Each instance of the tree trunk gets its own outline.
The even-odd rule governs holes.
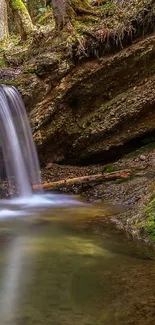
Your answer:
[[[43,187],[45,189],[58,189],[62,188],[67,187],[78,185],[102,183],[104,181],[111,181],[119,179],[126,179],[132,175],[132,170],[128,169],[123,170],[109,173],[93,175],[84,176],[80,177],[66,179],[43,184]],[[37,185],[33,185],[33,190],[39,190],[42,186],[42,185],[38,184],[40,185],[35,184]]]
[[[33,30],[33,26],[32,21],[29,14],[27,9],[22,0],[6,0],[11,10],[16,24],[22,40],[26,40],[29,37]]]
[[[52,0],[52,6],[54,14],[56,25],[57,28],[60,29],[67,25],[68,22],[71,22],[74,26],[74,21],[77,15],[88,14],[94,14],[94,12],[92,8],[89,4],[87,0],[84,1],[82,0],[75,1],[71,0]]]
[[[0,40],[4,40],[2,39],[5,38],[8,34],[8,28],[7,13],[7,8],[5,0],[0,0]]]

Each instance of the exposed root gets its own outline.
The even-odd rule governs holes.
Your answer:
[[[95,16],[99,15],[99,13],[95,11],[91,10],[89,10],[79,7],[81,8],[77,8],[75,11],[79,14],[91,15]]]

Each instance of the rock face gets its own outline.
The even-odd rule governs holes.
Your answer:
[[[32,78],[25,76],[24,85],[27,81],[27,89],[22,83],[19,88],[26,97],[25,89],[30,100],[26,100],[30,109],[30,117],[35,139],[41,154],[42,160],[55,162],[76,163],[100,161],[110,157],[117,156],[131,141],[148,135],[155,130],[155,63],[154,59],[155,53],[155,35],[153,35],[123,50],[117,54],[91,61],[79,63],[79,65],[74,66],[65,60],[60,62],[53,53],[53,57],[48,53],[44,53],[44,60],[40,57],[35,58],[35,63],[36,71]]]
[[[34,137],[43,163],[54,162],[76,164],[85,164],[113,160],[140,144],[141,139],[152,137],[155,129],[155,112],[154,108],[155,102],[155,44],[155,33],[142,39],[143,33],[147,35],[153,32],[155,13],[155,5],[154,1],[144,7],[144,3],[139,0],[136,6],[129,6],[131,14],[129,18],[130,24],[125,25],[126,19],[120,31],[113,27],[110,32],[106,27],[107,20],[111,22],[111,15],[93,18],[93,22],[87,21],[83,24],[83,20],[90,17],[78,17],[78,29],[70,31],[64,29],[61,33],[57,33],[51,21],[50,29],[46,31],[46,39],[42,29],[35,33],[33,40],[27,51],[25,50],[17,55],[6,53],[5,58],[9,67],[19,68],[13,70],[13,77],[10,68],[0,69],[0,83],[7,82],[17,86],[23,97],[28,110]],[[120,8],[114,6],[114,20],[116,25],[120,27],[119,12]],[[132,7],[136,9],[137,14],[133,13]],[[83,34],[79,34],[79,27]],[[5,75],[9,69],[9,76]]]

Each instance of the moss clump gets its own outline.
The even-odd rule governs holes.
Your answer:
[[[10,80],[12,81],[6,81],[5,80],[5,85],[16,86],[16,87],[19,86],[18,82],[14,80]],[[0,81],[0,85],[3,84],[4,84],[4,81]]]
[[[53,12],[50,10],[47,11],[38,18],[38,26],[45,25],[50,22],[53,18]]]
[[[6,61],[2,59],[0,59],[0,68],[5,67],[9,66],[8,65]]]
[[[109,164],[105,166],[104,172],[106,173],[110,173],[118,170],[118,169],[115,165],[111,164]]]
[[[113,16],[115,13],[116,9],[114,3],[110,2],[112,1],[107,1],[109,2],[104,3],[100,6],[102,11],[102,15],[107,17],[109,16]]]
[[[138,224],[139,229],[140,228],[149,235],[150,239],[155,242],[155,197],[154,197],[145,208],[144,211],[144,215],[146,220]]]
[[[21,0],[12,0],[11,3],[12,9],[15,10],[25,10],[25,6]]]

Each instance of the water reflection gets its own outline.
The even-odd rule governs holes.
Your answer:
[[[4,272],[1,282],[2,280],[1,297],[0,314],[1,324],[8,324],[10,321],[10,324],[15,325],[14,321],[14,317],[19,301],[21,292],[20,291],[20,275],[22,270],[22,266],[23,248],[22,249],[24,239],[20,237],[17,237],[12,243],[9,247],[7,252],[6,253],[6,264],[4,268]]]
[[[40,325],[67,325],[71,324],[80,325],[132,325],[154,325],[155,269],[155,261],[147,259],[148,255],[144,252],[143,247],[136,247],[135,244],[113,230],[112,226],[105,228],[101,236],[93,234],[83,227],[81,216],[72,222],[74,215],[68,218],[67,207],[65,211],[60,211],[55,215],[53,209],[50,217],[44,215],[36,219],[29,217],[16,221],[16,227],[14,222],[4,222],[0,229],[1,248],[0,265],[0,324],[25,325],[35,324]],[[58,222],[55,218],[59,216]]]

